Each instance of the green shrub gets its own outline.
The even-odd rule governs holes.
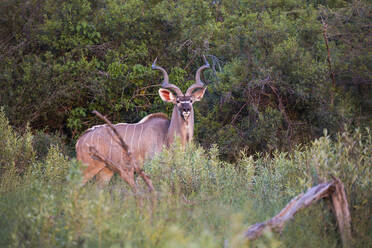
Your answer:
[[[2,107],[0,110],[0,175],[1,175],[12,168],[18,173],[24,173],[33,162],[35,162],[35,152],[32,143],[33,136],[32,136],[30,128],[27,126],[25,131],[23,135],[17,134],[10,125],[8,120],[5,115],[4,109]]]
[[[170,81],[178,85],[184,90],[194,81],[195,72],[202,63],[201,55],[205,54],[211,65],[211,69],[202,72],[208,89],[203,101],[195,105],[195,139],[207,148],[216,143],[224,159],[235,162],[243,148],[252,155],[258,152],[289,151],[297,144],[306,143],[321,136],[325,127],[332,136],[343,130],[344,123],[354,127],[371,126],[371,57],[368,50],[371,46],[369,25],[372,14],[371,5],[368,1],[271,0],[255,1],[186,0],[182,1],[156,0],[149,1],[133,0],[70,0],[66,1],[36,0],[19,1],[3,0],[0,4],[0,80],[1,84],[0,101],[12,125],[20,129],[28,121],[31,128],[54,133],[62,133],[68,143],[77,139],[82,132],[100,121],[90,112],[95,109],[106,115],[114,122],[136,122],[148,114],[158,112],[171,112],[172,107],[163,103],[158,95],[157,90],[161,81],[161,73],[151,70],[151,64],[157,56],[158,63],[169,72]],[[328,25],[327,31],[332,70],[335,74],[335,83],[330,77],[330,70],[327,60],[328,53],[323,36],[322,18]]]
[[[61,135],[46,133],[48,132],[37,131],[37,132],[33,134],[33,147],[35,151],[37,159],[38,160],[43,161],[46,157],[51,146],[59,146],[63,153],[64,154],[66,155],[71,153],[71,148],[66,145],[64,137],[59,136]]]
[[[20,140],[32,135],[19,136],[12,130],[3,114],[1,118],[0,134],[12,141],[1,150],[0,157],[12,159],[12,167],[6,167],[0,177],[0,246],[23,247],[68,247],[72,246],[95,247],[171,247],[177,244],[187,247],[220,247],[227,244],[231,247],[257,246],[266,247],[327,247],[340,245],[340,238],[330,204],[326,201],[322,201],[297,214],[293,221],[288,223],[281,234],[269,233],[250,244],[241,236],[248,225],[266,220],[277,213],[295,196],[320,182],[332,180],[331,175],[339,177],[344,183],[350,206],[354,247],[367,247],[372,244],[371,207],[371,153],[372,139],[369,129],[343,132],[333,140],[327,135],[315,141],[309,146],[299,146],[289,153],[275,152],[271,154],[257,154],[253,157],[242,151],[236,163],[230,163],[220,160],[220,149],[215,145],[208,150],[191,143],[184,149],[177,143],[160,153],[152,161],[147,161],[144,167],[146,173],[150,175],[157,192],[157,203],[155,208],[149,195],[145,193],[145,184],[140,195],[143,200],[140,206],[128,186],[118,177],[109,185],[103,188],[95,183],[89,183],[82,187],[81,163],[64,155],[58,145],[50,147],[47,156],[42,160],[32,157],[23,173],[17,173],[18,163],[23,165],[24,160],[9,156],[10,151],[18,156],[23,156],[24,146],[18,145]],[[32,149],[32,139],[28,138],[29,145]]]

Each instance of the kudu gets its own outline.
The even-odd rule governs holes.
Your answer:
[[[161,67],[156,65],[156,58],[151,69],[160,70],[163,74],[164,79],[161,87],[164,87],[159,89],[159,94],[162,100],[174,104],[172,115],[170,121],[164,113],[151,114],[145,117],[139,122],[134,124],[122,123],[113,125],[126,144],[132,157],[131,161],[136,164],[135,168],[141,169],[145,159],[150,159],[163,148],[169,146],[174,141],[176,136],[180,138],[183,146],[192,140],[194,125],[194,118],[193,103],[202,99],[206,90],[206,88],[200,78],[201,72],[210,66],[204,56],[205,64],[197,70],[195,78],[196,82],[188,88],[185,94],[176,86],[169,83],[169,78],[166,70]],[[87,166],[83,173],[83,182],[84,184],[97,174],[99,182],[104,183],[108,183],[115,172],[105,165],[103,161],[92,155],[92,147],[98,153],[109,160],[117,164],[123,165],[128,161],[123,154],[122,149],[118,142],[118,138],[112,135],[112,129],[107,125],[99,125],[89,129],[77,140],[76,147],[77,159],[81,161]],[[128,184],[134,184],[133,181]],[[170,91],[171,89],[175,94]]]

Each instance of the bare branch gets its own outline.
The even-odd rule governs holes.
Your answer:
[[[148,187],[150,192],[155,192],[155,189],[149,176],[145,174],[143,170],[141,168],[138,172],[139,174],[145,182],[146,183]]]
[[[92,112],[97,115],[101,119],[105,121],[119,140],[119,144],[123,149],[127,156],[128,162],[127,160],[128,167],[118,165],[109,159],[100,154],[93,146],[89,147],[91,154],[92,158],[104,162],[107,167],[113,171],[118,173],[132,188],[134,192],[137,192],[136,186],[134,178],[134,171],[136,171],[142,178],[148,186],[150,192],[154,192],[155,190],[153,186],[152,182],[149,176],[145,174],[143,170],[137,167],[135,162],[132,158],[130,151],[129,153],[128,145],[126,144],[117,130],[109,120],[104,116],[95,110]]]
[[[106,122],[111,129],[117,137],[118,138],[120,143],[119,143],[126,153],[129,159],[131,155],[132,154],[130,154],[128,146],[121,137],[117,130],[116,129],[110,121],[104,116],[97,111],[95,110],[91,112],[93,113],[99,117],[101,119]]]
[[[323,28],[323,38],[324,38],[327,51],[327,60],[330,74],[332,81],[332,86],[333,88],[331,92],[331,103],[333,104],[334,99],[334,95],[333,90],[334,90],[336,86],[335,77],[335,73],[332,68],[331,57],[328,41],[327,32],[328,25],[324,20],[322,16],[321,17]]]
[[[246,104],[245,102],[236,114],[235,114],[231,122],[230,121],[230,125],[234,123],[241,112],[244,108],[246,105],[247,107],[248,102],[246,102]]]
[[[134,167],[125,168],[125,167],[118,165],[98,152],[96,148],[90,145],[89,149],[92,158],[100,161],[104,163],[106,167],[113,171],[118,173],[123,180],[130,186],[133,192],[133,193],[137,193],[137,186],[134,179],[134,171],[135,171]]]
[[[91,157],[94,159],[102,162],[106,164],[104,165],[109,168],[111,170],[121,175],[126,171],[129,169],[124,169],[120,166],[115,163],[111,160],[107,158],[106,158],[101,154],[100,154],[94,146],[89,146],[89,150],[91,154]]]
[[[338,225],[341,235],[342,242],[344,247],[350,247],[351,236],[350,225],[351,221],[345,191],[342,182],[338,179],[336,177],[334,181],[320,184],[311,188],[304,194],[300,194],[289,202],[286,207],[281,210],[280,213],[275,216],[270,220],[252,225],[248,229],[244,234],[247,239],[252,240],[256,239],[267,231],[274,231],[281,232],[288,221],[291,220],[298,211],[309,206],[314,203],[323,198],[330,197],[332,198],[333,207],[337,220]]]

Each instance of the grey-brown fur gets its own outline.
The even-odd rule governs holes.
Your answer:
[[[89,147],[92,146],[96,148],[102,155],[118,164],[122,164],[126,162],[122,149],[118,142],[117,138],[113,135],[111,129],[106,125],[100,125],[102,126],[93,127],[80,137],[76,144],[77,159],[90,166],[84,171],[84,183],[94,176],[98,173],[99,180],[103,182],[107,182],[111,179],[113,172],[105,167],[103,163],[92,158],[89,152]],[[122,123],[114,125],[125,142],[128,146],[131,153],[137,165],[141,166],[146,158],[151,158],[157,152],[161,151],[162,147],[167,144],[166,134],[170,123],[171,122],[167,119],[159,117],[154,117],[143,123],[131,124]]]
[[[176,136],[180,138],[183,146],[192,140],[194,128],[194,113],[192,105],[195,101],[201,100],[205,92],[206,88],[200,80],[200,71],[210,66],[207,64],[198,69],[196,76],[196,83],[190,87],[184,96],[177,86],[169,84],[167,73],[163,68],[156,66],[154,61],[153,68],[163,71],[164,79],[163,88],[158,91],[163,100],[175,104],[170,121],[164,113],[157,113],[146,116],[139,123],[133,124],[121,123],[114,125],[124,141],[128,145],[129,151],[132,155],[132,160],[136,163],[137,167],[141,168],[145,159],[150,159],[157,153],[174,142]],[[117,164],[126,164],[126,160],[116,137],[112,134],[112,130],[106,125],[99,125],[89,129],[77,140],[76,147],[77,159],[83,162],[87,167],[84,171],[84,183],[96,175],[98,175],[99,182],[109,182],[114,172],[106,167],[103,162],[93,159],[89,151],[89,147],[93,147],[106,158]],[[164,88],[169,88],[177,92],[176,95]]]

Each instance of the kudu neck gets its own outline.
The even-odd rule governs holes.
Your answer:
[[[180,138],[182,146],[185,146],[187,142],[191,141],[193,136],[194,120],[194,115],[193,108],[191,108],[190,114],[187,120],[184,120],[184,119],[178,109],[177,106],[174,106],[171,119],[170,125],[168,131],[168,144],[172,144],[174,141],[176,136]]]

